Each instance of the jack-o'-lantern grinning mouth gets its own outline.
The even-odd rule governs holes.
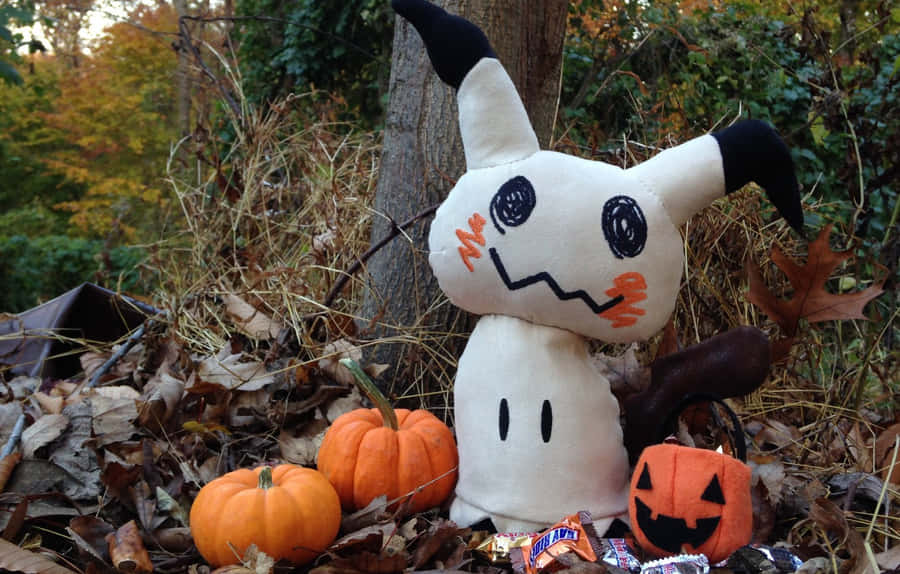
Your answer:
[[[581,289],[574,291],[565,291],[548,272],[544,271],[513,281],[509,276],[496,249],[490,247],[489,252],[493,263],[500,277],[508,289],[512,291],[524,288],[539,282],[545,282],[560,300],[580,299],[596,314],[601,314],[611,309],[626,299],[621,295],[616,296],[602,304],[598,304],[587,292]]]
[[[681,552],[683,545],[688,544],[696,549],[708,540],[715,531],[721,520],[720,516],[696,519],[696,528],[689,528],[683,518],[677,518],[661,514],[656,519],[652,519],[652,510],[639,497],[635,496],[636,516],[638,525],[648,540],[654,545],[661,549],[674,554]]]

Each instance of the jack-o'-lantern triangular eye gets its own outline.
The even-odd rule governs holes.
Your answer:
[[[652,489],[652,485],[650,477],[647,463],[645,462],[643,468],[636,486],[637,489],[650,490]]]
[[[724,496],[717,475],[714,475],[712,479],[706,488],[701,497],[702,500],[719,504],[725,504]]]

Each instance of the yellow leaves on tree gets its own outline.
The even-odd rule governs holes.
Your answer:
[[[854,293],[838,294],[829,293],[824,286],[838,266],[853,255],[849,251],[839,252],[832,251],[829,246],[830,225],[824,228],[813,242],[809,244],[806,264],[800,265],[789,258],[776,246],[772,248],[771,259],[786,275],[794,291],[789,299],[778,299],[765,285],[759,268],[753,260],[748,260],[746,265],[749,281],[748,299],[779,325],[786,337],[774,344],[775,360],[787,353],[796,335],[801,319],[811,323],[834,320],[865,319],[863,312],[865,305],[883,292],[883,281],[875,283],[863,290]]]
[[[94,47],[92,54],[83,57],[78,67],[60,71],[59,95],[55,109],[45,117],[48,124],[63,133],[68,145],[53,152],[45,162],[71,180],[84,184],[87,190],[84,197],[55,206],[73,213],[69,222],[84,235],[103,236],[113,231],[121,233],[128,239],[134,239],[137,232],[135,224],[146,220],[148,212],[158,206],[163,196],[159,188],[165,169],[170,142],[177,138],[174,97],[176,60],[169,37],[147,31],[171,32],[177,29],[177,19],[170,5],[161,3],[151,7],[140,7],[129,18],[141,27],[123,23],[110,27]]]

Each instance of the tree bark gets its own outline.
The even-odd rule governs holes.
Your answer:
[[[380,339],[371,349],[369,360],[390,365],[383,378],[382,386],[401,396],[428,395],[437,400],[421,400],[419,404],[447,405],[456,362],[475,319],[449,303],[442,295],[427,263],[427,236],[429,221],[421,221],[372,257],[367,268],[369,286],[360,316],[363,335]],[[466,168],[457,116],[456,95],[453,89],[443,84],[434,73],[418,33],[404,19],[396,19],[388,104],[380,171],[374,207],[377,212],[372,228],[372,243],[389,233],[393,222],[402,222],[428,207],[440,203]],[[543,147],[549,147],[558,104],[563,45],[568,3],[564,0],[447,0],[440,4],[448,11],[462,15],[482,27],[517,87]]]

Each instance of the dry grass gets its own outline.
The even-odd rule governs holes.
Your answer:
[[[359,297],[360,284],[352,280],[330,309],[321,303],[340,274],[367,248],[379,148],[377,134],[355,132],[333,119],[335,113],[318,93],[295,97],[260,114],[248,109],[243,123],[233,122],[236,143],[231,154],[216,161],[214,148],[221,142],[195,140],[181,144],[192,154],[203,155],[207,161],[197,161],[194,172],[170,173],[170,181],[183,213],[185,231],[169,240],[161,270],[163,282],[160,294],[172,311],[174,333],[196,353],[214,354],[236,335],[237,328],[225,312],[224,295],[237,295],[277,322],[292,329],[295,338],[305,346],[351,333],[352,301]],[[327,333],[314,335],[313,329],[324,327]]]

